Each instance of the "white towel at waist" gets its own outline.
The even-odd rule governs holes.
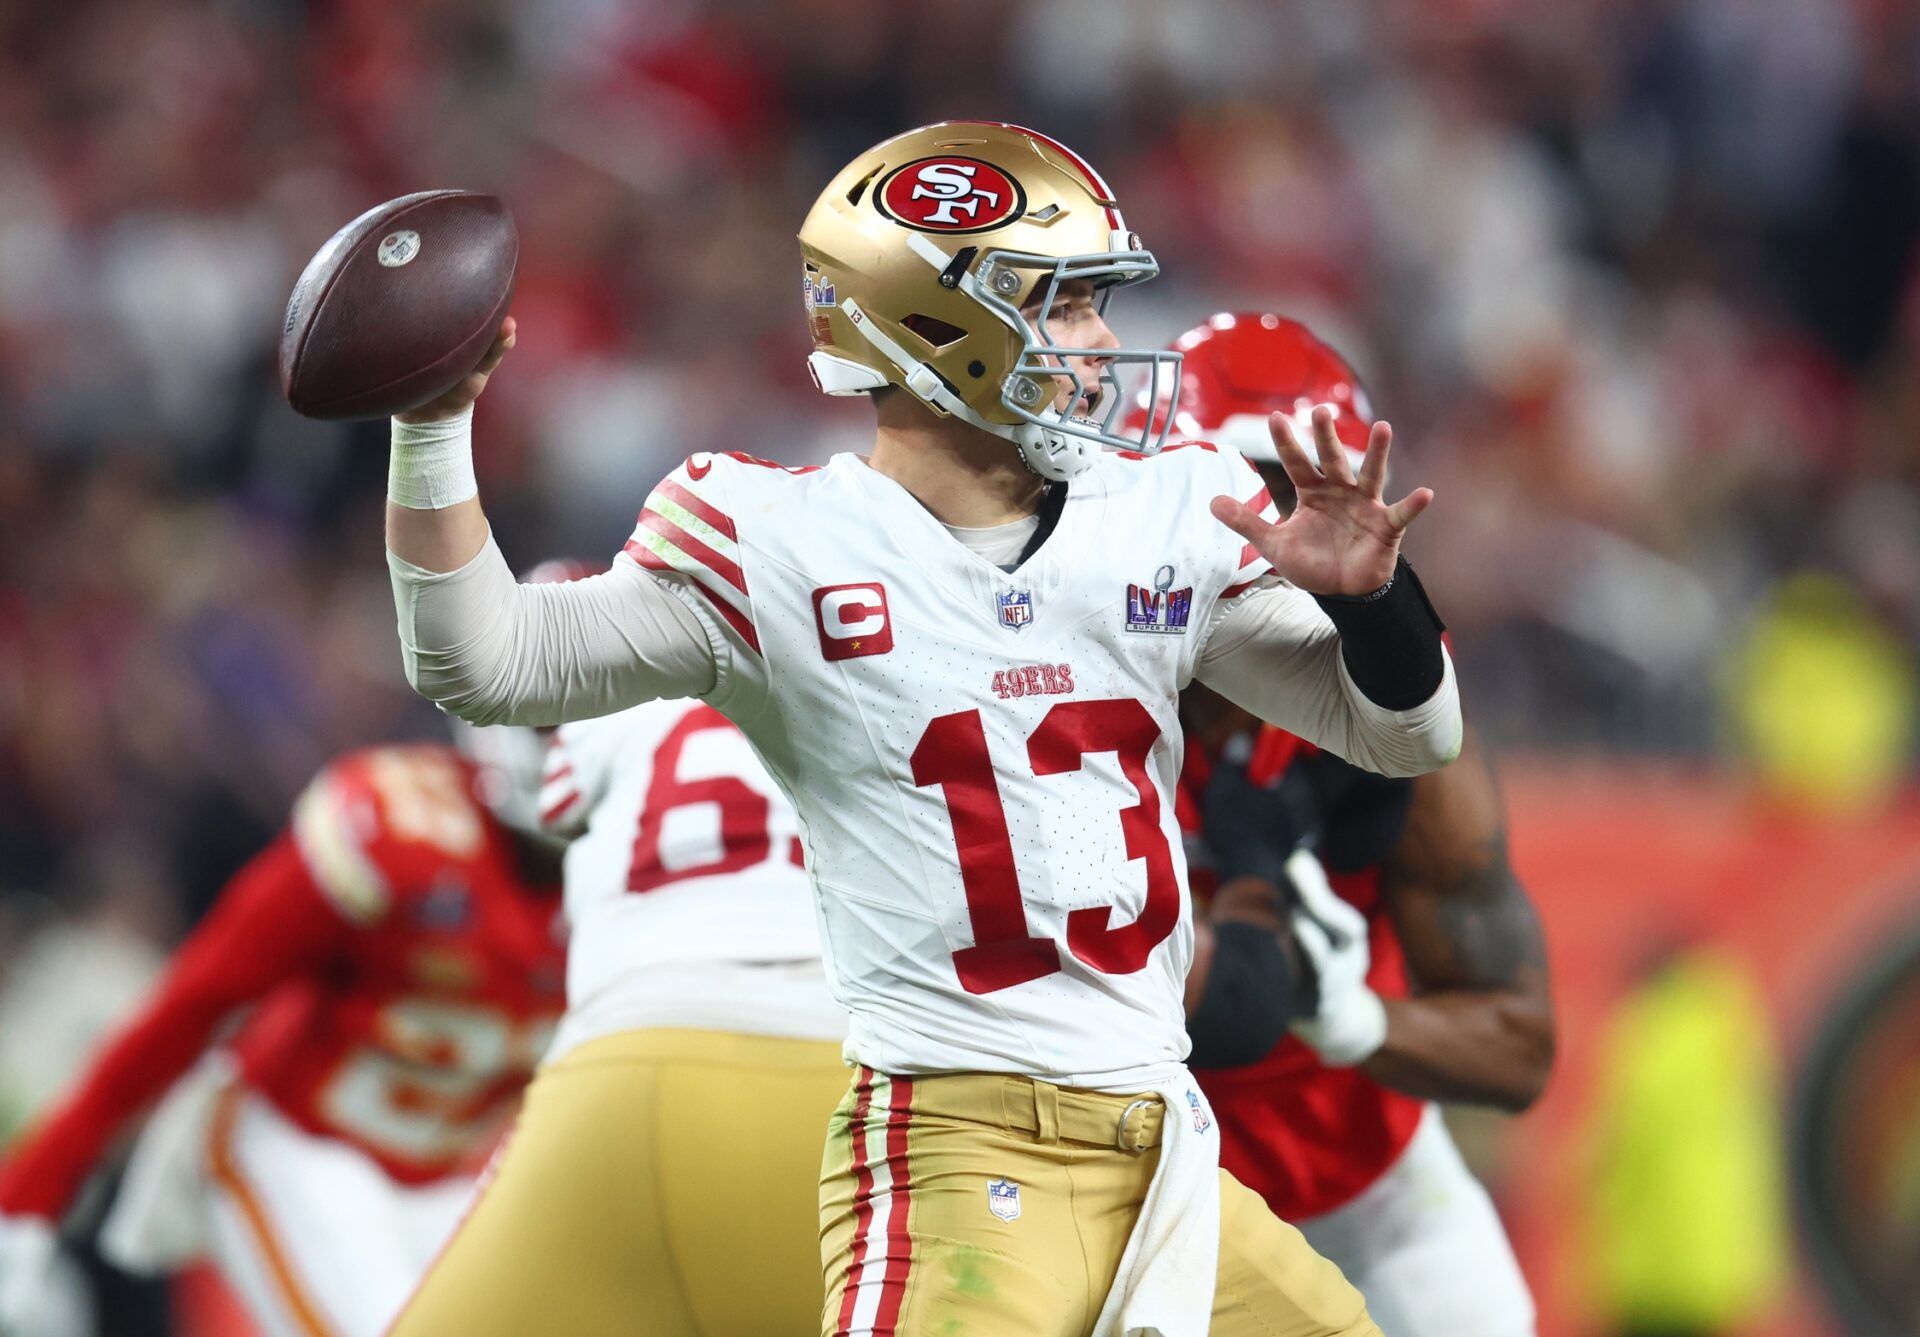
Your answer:
[[[1219,1137],[1211,1109],[1190,1073],[1183,1066],[1153,1089],[1166,1105],[1158,1166],[1124,1252],[1116,1278],[1096,1321],[1092,1337],[1205,1337],[1210,1325],[1217,1270],[1220,1220]]]

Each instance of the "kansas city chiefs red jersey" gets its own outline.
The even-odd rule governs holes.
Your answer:
[[[1213,1107],[1221,1133],[1221,1164],[1287,1221],[1300,1221],[1331,1211],[1354,1199],[1396,1162],[1419,1126],[1424,1102],[1380,1084],[1357,1068],[1329,1068],[1308,1045],[1288,1035],[1257,1063],[1231,1068],[1194,1070]],[[1409,992],[1404,953],[1379,890],[1377,867],[1353,872],[1328,871],[1332,888],[1367,916],[1371,957],[1368,984],[1383,997],[1404,997]],[[1206,781],[1205,759],[1190,753],[1182,784],[1190,795]],[[1181,804],[1182,824],[1197,825],[1198,806],[1191,801]]]
[[[195,1061],[220,1030],[245,1013],[230,1041],[244,1080],[300,1127],[356,1145],[400,1182],[426,1182],[461,1168],[484,1151],[544,1049],[563,1001],[564,952],[558,932],[559,888],[536,881],[521,865],[521,847],[478,799],[472,767],[447,746],[381,747],[350,755],[325,770],[298,800],[290,827],[238,874],[175,956],[155,993],[96,1059],[73,1090],[0,1162],[0,1211],[58,1217],[110,1143]]]

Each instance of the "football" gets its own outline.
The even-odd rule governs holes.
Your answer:
[[[278,349],[282,388],[291,406],[305,417],[336,420],[371,419],[404,412],[437,398],[476,367],[511,304],[519,241],[511,214],[495,196],[456,190],[436,190],[402,196],[367,211],[336,233],[307,264],[289,298]]]

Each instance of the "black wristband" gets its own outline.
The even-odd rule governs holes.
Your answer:
[[[1215,948],[1202,998],[1186,1024],[1192,1044],[1189,1062],[1198,1067],[1230,1067],[1253,1063],[1264,1057],[1286,1034],[1290,1023],[1313,1013],[1313,990],[1295,956],[1273,931],[1252,923],[1228,921],[1213,924]]]
[[[1445,629],[1412,568],[1402,555],[1388,584],[1364,596],[1313,595],[1340,634],[1342,659],[1355,684],[1369,700],[1388,710],[1407,710],[1430,699],[1444,678],[1444,661],[1441,634]]]

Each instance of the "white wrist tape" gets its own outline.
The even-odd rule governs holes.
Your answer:
[[[472,407],[453,417],[427,423],[412,424],[393,419],[391,426],[391,446],[388,500],[408,509],[433,510],[446,508],[478,495],[472,456],[471,437]]]
[[[1295,1023],[1294,1030],[1331,1067],[1351,1067],[1362,1063],[1380,1049],[1387,1037],[1388,1021],[1383,1001],[1372,989],[1364,987],[1342,994],[1334,1004],[1315,1018]]]

